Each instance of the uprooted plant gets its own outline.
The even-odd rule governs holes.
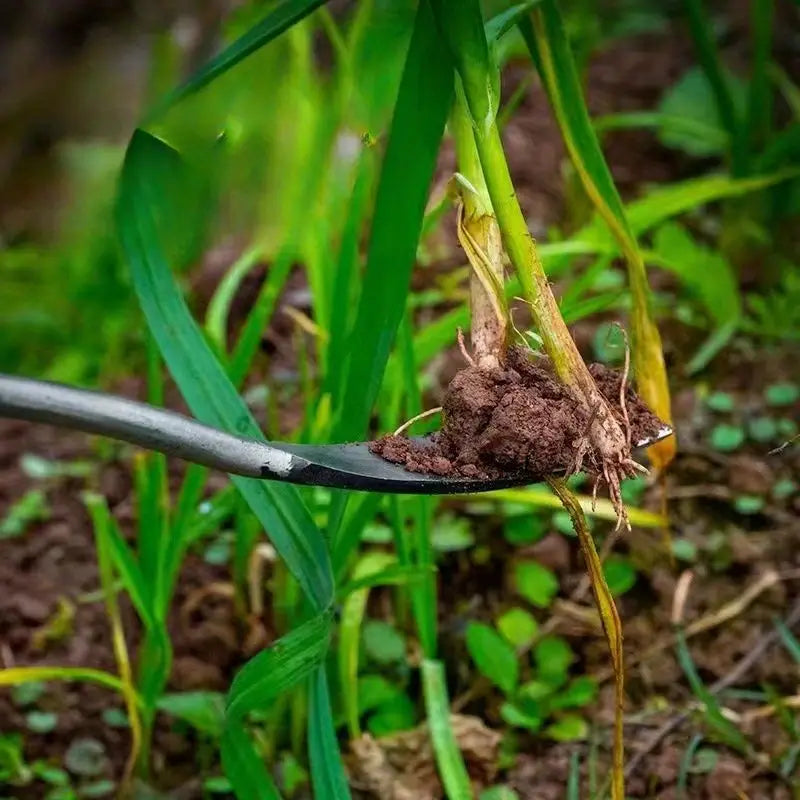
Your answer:
[[[645,469],[632,458],[631,445],[655,435],[664,424],[627,388],[628,368],[619,376],[598,365],[589,368],[583,361],[561,315],[515,194],[496,121],[498,102],[498,72],[491,59],[478,2],[456,3],[443,0],[434,4],[441,29],[457,69],[459,86],[451,123],[460,169],[453,182],[458,208],[458,237],[471,265],[472,356],[466,351],[459,331],[459,343],[468,365],[450,384],[443,404],[444,426],[431,448],[390,437],[375,448],[387,459],[404,463],[413,470],[497,477],[503,473],[526,472],[540,477],[557,472],[575,473],[585,468],[597,476],[595,484],[606,482],[620,525],[628,523],[620,489],[621,481]],[[547,357],[535,364],[526,352],[526,343],[512,347],[508,330],[516,331],[505,297],[504,264],[505,254],[516,272]]]
[[[589,469],[606,483],[621,526],[628,521],[620,489],[621,481],[642,468],[632,458],[632,442],[662,424],[627,388],[628,356],[621,377],[586,366],[561,315],[515,193],[496,120],[499,101],[499,76],[489,49],[478,0],[436,0],[432,3],[441,32],[455,61],[459,87],[451,123],[461,176],[458,180],[458,234],[471,266],[472,354],[469,367],[453,380],[444,403],[445,431],[451,418],[465,413],[469,419],[491,416],[482,438],[483,446],[517,458],[516,467],[526,466],[545,475],[558,465],[569,473]],[[582,548],[613,661],[616,684],[612,796],[617,800],[624,798],[622,716],[624,689],[620,622],[594,544],[575,498],[561,479],[547,479],[570,514]],[[522,348],[509,347],[509,329],[517,332],[506,305],[504,287],[504,251],[517,274],[552,372],[534,364]],[[530,464],[530,449],[519,455],[536,438],[540,461]],[[638,272],[632,271],[632,280],[642,295]],[[544,421],[530,432],[530,419],[537,417]],[[462,443],[473,431],[458,430]],[[564,463],[565,451],[572,447],[572,458]],[[506,427],[498,426],[498,413]]]

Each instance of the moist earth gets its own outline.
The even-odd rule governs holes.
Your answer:
[[[440,475],[490,479],[523,472],[539,477],[570,468],[575,464],[578,443],[585,439],[590,423],[588,416],[565,386],[556,378],[549,359],[536,356],[520,348],[511,348],[503,371],[491,372],[470,366],[458,372],[448,386],[443,403],[443,428],[425,441],[390,434],[370,444],[372,452],[411,471]],[[642,401],[628,385],[624,393],[632,443],[654,435],[665,425]],[[588,369],[622,425],[624,417],[620,402],[621,373],[600,364],[592,364]],[[583,461],[589,471],[600,468],[599,457],[590,448]]]

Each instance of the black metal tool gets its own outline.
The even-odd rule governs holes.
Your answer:
[[[233,474],[300,484],[404,494],[447,494],[480,492],[537,482],[545,477],[523,473],[494,480],[473,479],[456,476],[442,476],[414,473],[371,453],[366,442],[322,445],[264,442],[223,432],[178,413],[116,396],[38,380],[0,375],[0,416],[44,423],[109,437]],[[671,434],[671,429],[666,427],[654,437],[634,444],[638,448],[645,447]]]

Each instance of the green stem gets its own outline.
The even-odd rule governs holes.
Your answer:
[[[537,251],[535,241],[528,228],[513,185],[496,123],[492,122],[484,132],[475,127],[475,142],[490,198],[500,229],[506,251],[520,281],[524,296],[530,305],[537,328],[558,375],[563,382],[580,390],[587,400],[592,399],[597,391],[586,367],[562,317]]]

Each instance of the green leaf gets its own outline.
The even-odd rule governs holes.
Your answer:
[[[102,496],[92,492],[85,492],[83,496],[83,500],[92,518],[95,528],[106,541],[111,558],[131,601],[144,625],[149,628],[155,627],[155,616],[153,608],[154,597],[146,582],[139,564],[130,547],[125,540],[116,521],[109,510],[106,499]]]
[[[18,500],[11,504],[5,516],[0,523],[0,539],[13,538],[22,535],[30,524],[38,520],[45,520],[51,515],[44,491],[37,489],[27,490]]]
[[[603,572],[610,591],[615,597],[623,594],[632,588],[636,582],[636,570],[628,559],[618,556],[612,556],[607,558],[603,565]]]
[[[719,754],[717,750],[709,747],[699,748],[694,755],[690,771],[693,774],[706,774],[711,772],[715,767],[719,760]]]
[[[731,452],[737,449],[744,443],[745,437],[745,433],[743,427],[725,424],[718,424],[712,430],[710,436],[710,443],[713,448],[721,452]]]
[[[540,716],[524,711],[514,704],[509,702],[504,702],[501,707],[501,717],[506,723],[515,727],[521,727],[534,732],[538,731],[541,727],[543,721]]]
[[[580,676],[573,681],[551,701],[551,707],[555,709],[559,709],[584,706],[594,701],[597,696],[598,690],[597,682],[589,676]]]
[[[659,139],[665,146],[681,150],[691,156],[701,158],[724,155],[730,147],[730,138],[715,106],[713,91],[705,74],[699,67],[692,67],[665,93],[659,105],[662,120],[659,129]],[[743,107],[745,98],[745,86],[730,74],[726,74],[725,79],[735,105]]]
[[[391,701],[378,708],[376,713],[370,716],[368,720],[368,730],[375,736],[381,736],[413,728],[416,723],[416,712],[415,705],[405,693],[400,693]]]
[[[547,727],[544,732],[546,736],[560,742],[567,742],[585,739],[588,733],[588,724],[583,718],[577,715],[566,715]]]
[[[696,697],[704,706],[703,711],[706,722],[714,736],[727,745],[741,753],[748,753],[750,745],[738,727],[723,715],[718,699],[704,684],[698,673],[687,644],[685,633],[679,629],[676,634],[676,647],[678,661],[682,668]]]
[[[347,780],[344,771],[330,711],[331,706],[327,679],[324,662],[320,664],[310,678],[310,694],[308,727],[310,772],[313,776],[314,797],[336,800],[349,800],[350,794]]]
[[[546,532],[545,526],[542,517],[531,513],[527,508],[525,514],[506,515],[503,530],[504,537],[510,544],[515,545],[533,544],[543,538]]]
[[[470,800],[473,796],[469,775],[466,770],[450,720],[450,705],[447,690],[444,667],[440,661],[424,658],[421,668],[428,725],[438,768],[447,797],[451,800]]]
[[[181,209],[164,207],[164,198],[177,195],[175,184],[179,185],[185,168],[176,152],[144,131],[138,129],[129,144],[122,173],[117,216],[123,248],[130,264],[135,288],[152,333],[170,370],[195,417],[208,424],[263,440],[263,436],[254,419],[209,348],[190,314],[165,261],[161,239],[165,231],[156,227],[156,220],[178,217]],[[330,565],[324,541],[294,487],[235,476],[233,481],[270,535],[275,546],[318,609],[325,608],[333,593]]]
[[[625,339],[619,325],[609,322],[599,324],[592,338],[592,346],[595,357],[600,361],[607,364],[620,364],[624,361],[625,349]]]
[[[113,707],[104,709],[101,716],[104,724],[110,727],[124,729],[130,727],[130,722],[126,712],[120,708]]]
[[[719,50],[713,40],[714,26],[704,7],[703,0],[683,0],[690,32],[693,38],[698,60],[710,87],[716,106],[718,118],[728,133],[731,141],[733,168],[737,175],[744,167],[742,161],[745,156],[741,147],[740,125],[741,117],[737,110],[735,101],[724,70]]]
[[[548,607],[559,590],[558,581],[552,571],[535,561],[521,561],[514,565],[514,579],[517,592],[535,606],[542,608]]]
[[[453,91],[453,68],[445,48],[441,46],[428,0],[420,3],[402,77],[377,193],[365,273],[362,278],[362,292],[351,337],[350,360],[342,397],[334,404],[339,416],[336,433],[339,440],[358,439],[363,435],[378,391],[394,337],[403,312],[430,185],[434,172],[440,142]]]
[[[695,372],[704,367],[729,340],[735,331],[742,314],[742,306],[738,278],[728,261],[718,252],[697,243],[682,226],[674,222],[667,222],[656,231],[653,244],[653,252],[647,256],[650,263],[675,273],[688,289],[696,295],[715,325],[715,332],[691,359],[690,372]]]
[[[756,495],[739,495],[734,500],[733,506],[737,512],[744,515],[750,515],[758,513],[762,510],[765,504],[764,498]]]
[[[566,681],[568,670],[575,657],[573,652],[566,640],[560,637],[551,635],[543,638],[535,645],[533,652],[533,659],[537,669],[537,673],[540,678],[554,686],[560,686]]]
[[[712,410],[718,412],[732,412],[735,408],[735,401],[732,395],[726,392],[717,391],[709,395],[706,399],[706,405]]]
[[[479,800],[519,800],[519,796],[514,790],[507,786],[503,785],[497,785],[484,790],[479,794]]]
[[[109,761],[103,744],[97,740],[89,737],[74,739],[70,744],[64,756],[64,764],[71,773],[83,777],[95,777],[101,775],[109,767]]]
[[[363,714],[385,704],[395,701],[398,695],[403,694],[403,690],[380,675],[365,675],[358,678],[358,713]]]
[[[790,406],[796,403],[800,398],[800,386],[794,383],[788,382],[771,384],[765,391],[765,397],[768,404],[777,407]]]
[[[487,678],[507,694],[513,691],[517,684],[519,667],[515,651],[496,631],[487,625],[480,623],[470,622],[467,628],[466,641],[468,650],[479,671]]]
[[[58,715],[52,712],[34,710],[29,712],[25,716],[26,726],[31,732],[42,734],[51,732],[56,728],[58,721]]]
[[[283,692],[307,678],[322,660],[327,650],[331,627],[332,611],[329,610],[310,619],[288,633],[277,642],[248,661],[235,676],[229,691],[226,715],[229,719],[240,719],[251,710],[268,708],[273,700]]]
[[[149,116],[154,117],[204,87],[301,20],[318,7],[324,4],[327,0],[281,0],[269,14],[196,72],[182,85],[169,94],[154,109]]]
[[[527,646],[532,643],[538,632],[538,623],[530,613],[520,607],[514,607],[503,613],[497,620],[497,627],[500,632],[513,647],[518,648]]]
[[[689,562],[693,562],[697,559],[698,553],[697,547],[691,540],[684,538],[674,538],[672,541],[672,552],[675,557],[680,560]]]
[[[783,620],[777,620],[775,623],[776,630],[784,646],[797,664],[800,664],[800,642],[789,629]]]
[[[46,689],[45,683],[40,681],[29,681],[20,683],[12,687],[11,692],[11,698],[15,705],[22,707],[34,704],[42,696]]]
[[[432,537],[432,545],[435,550],[442,553],[455,552],[467,549],[474,544],[474,540],[469,519],[449,514],[445,514],[436,518],[433,526]]]
[[[358,723],[359,711],[359,703],[357,683],[360,634],[369,594],[369,587],[363,587],[349,592],[342,605],[338,650],[339,674],[343,703],[349,727],[350,734],[353,738],[361,734]],[[352,576],[356,584],[362,579],[368,578],[388,568],[394,561],[394,556],[383,552],[370,552],[362,556],[353,569]]]
[[[798,484],[790,478],[781,478],[772,486],[772,495],[777,499],[786,499],[796,493],[798,489]]]
[[[362,627],[362,638],[366,655],[378,664],[390,664],[402,661],[406,658],[406,646],[404,638],[398,630],[388,623],[381,620],[369,620]]]
[[[246,731],[239,724],[227,724],[221,740],[221,757],[225,774],[229,778],[239,800],[281,800],[280,795],[266,767],[263,759],[257,751]]]
[[[195,691],[191,692],[174,693],[162,695],[157,702],[157,709],[169,714],[188,723],[197,730],[216,738],[220,737],[224,728],[225,698],[221,693],[210,691]]]
[[[111,779],[104,779],[82,785],[80,790],[82,799],[110,797],[116,790],[116,784]]]
[[[766,443],[775,440],[779,435],[778,422],[772,418],[768,417],[758,417],[747,422],[747,428],[748,436],[753,440],[760,443]]]

